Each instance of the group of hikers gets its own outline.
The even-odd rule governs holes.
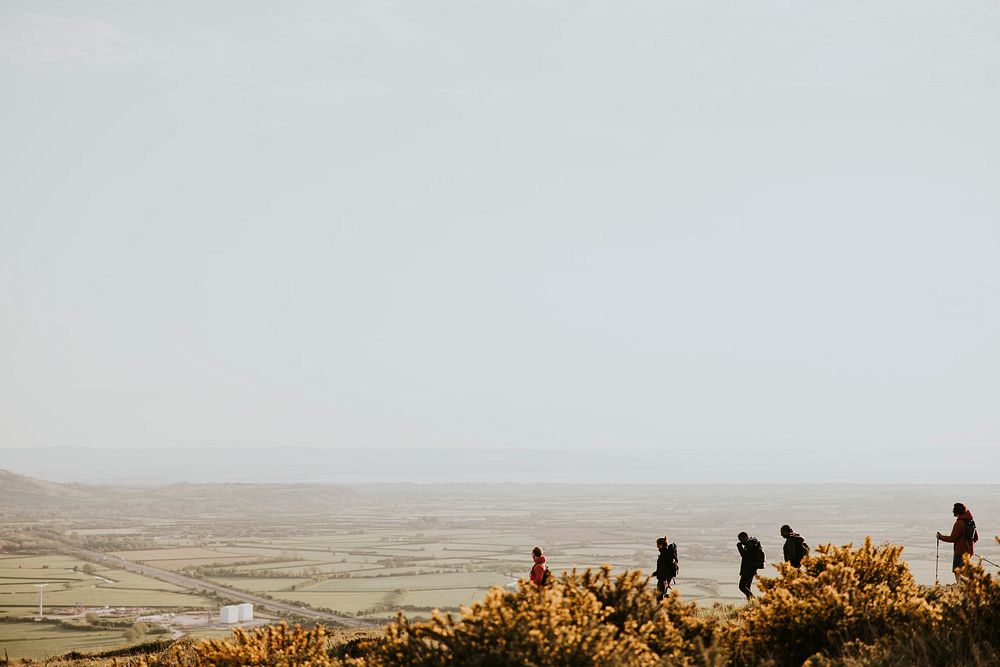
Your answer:
[[[953,514],[956,519],[950,534],[937,533],[937,540],[953,544],[952,570],[957,582],[959,578],[958,571],[967,557],[971,558],[974,553],[974,544],[980,539],[970,510],[962,503],[954,503]],[[749,601],[754,597],[751,586],[758,571],[765,567],[765,553],[760,541],[746,532],[739,532],[736,547],[741,560],[740,570],[739,589]],[[656,588],[661,598],[669,594],[670,588],[679,571],[678,547],[666,535],[656,539],[658,554],[655,571],[648,578],[656,578]],[[801,536],[787,524],[780,526],[780,535],[784,538],[783,559],[796,569],[801,567],[802,561],[809,553],[810,547]],[[541,548],[535,545],[532,552],[534,562],[529,575],[530,582],[539,586],[549,585],[552,577]]]

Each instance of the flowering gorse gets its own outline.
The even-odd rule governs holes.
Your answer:
[[[821,652],[836,652],[838,647],[848,642],[872,642],[889,634],[911,632],[915,626],[925,627],[940,618],[941,610],[926,599],[914,580],[907,564],[901,560],[902,547],[894,545],[874,546],[869,537],[857,551],[851,546],[820,546],[815,556],[805,558],[801,570],[786,563],[778,565],[779,577],[761,578],[759,585],[763,595],[757,604],[749,605],[742,614],[741,622],[731,627],[727,637],[733,661],[738,665],[755,665],[770,661],[779,666],[800,666],[808,657]]]
[[[640,572],[634,571],[612,577],[609,568],[565,574],[551,586],[541,588],[522,582],[518,591],[511,594],[494,588],[483,601],[463,611],[461,619],[436,613],[429,621],[412,623],[402,617],[386,631],[386,640],[375,645],[369,664],[406,667],[433,667],[449,665],[558,667],[568,665],[637,667],[691,664],[701,648],[702,637],[710,637],[714,631],[710,620],[701,620],[694,604],[682,604],[675,595],[660,603]]]

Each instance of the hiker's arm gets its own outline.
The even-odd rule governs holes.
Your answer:
[[[745,548],[743,544],[741,543],[737,543],[737,545],[738,551],[742,558],[745,552]]]
[[[657,560],[655,575],[658,581],[662,581],[668,579],[666,567],[667,567],[667,563],[665,558],[661,555]]]
[[[956,521],[956,522],[950,535],[946,535],[940,534],[940,540],[949,543],[955,543],[962,535],[964,531],[964,527],[962,526],[960,521]]]

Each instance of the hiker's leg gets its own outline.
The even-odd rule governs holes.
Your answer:
[[[959,569],[963,564],[963,554],[955,554],[953,557],[953,573],[957,584],[961,582],[961,578],[959,574]]]
[[[746,597],[749,601],[753,596],[751,586],[754,576],[753,572],[744,574],[742,572],[739,583],[739,589]]]

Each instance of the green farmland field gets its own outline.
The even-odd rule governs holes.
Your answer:
[[[93,652],[121,647],[127,643],[121,630],[95,631],[79,631],[44,623],[26,621],[15,623],[0,623],[0,651],[6,650],[10,658],[47,658],[63,654],[70,651]]]

